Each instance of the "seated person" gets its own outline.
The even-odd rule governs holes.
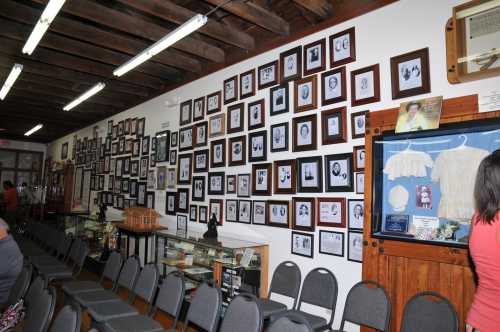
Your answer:
[[[7,302],[10,291],[22,269],[23,265],[23,256],[16,242],[8,232],[9,228],[8,224],[0,217],[0,308]]]

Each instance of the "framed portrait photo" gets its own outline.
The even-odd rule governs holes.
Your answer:
[[[272,163],[266,163],[262,164],[252,164],[252,195],[262,195],[267,196],[271,195],[272,183]]]
[[[365,167],[365,162],[366,158],[365,153],[365,147],[364,145],[362,146],[355,146],[353,147],[354,167],[354,171],[360,172],[364,171]]]
[[[259,90],[278,84],[278,60],[276,60],[258,67],[258,88]]]
[[[179,131],[179,144],[178,142],[179,147],[179,151],[181,151],[188,150],[193,148],[193,127],[191,126],[189,127],[181,128]]]
[[[124,120],[118,122],[118,136],[123,136],[124,134]]]
[[[239,200],[238,205],[238,222],[241,223],[249,224],[251,223],[252,211],[252,202],[249,200]]]
[[[145,126],[146,118],[144,117],[137,120],[137,125],[136,136],[139,137],[143,137],[145,133]]]
[[[348,234],[347,255],[347,259],[350,261],[358,262],[362,263],[363,251],[363,233],[359,232],[353,232],[349,231]]]
[[[171,138],[170,143],[171,148],[173,148],[177,147],[178,143],[178,132],[176,131],[171,133]]]
[[[168,168],[167,170],[166,177],[166,181],[167,189],[175,189],[176,187],[177,182],[176,179],[176,168]]]
[[[199,223],[205,223],[206,225],[207,221],[208,210],[207,206],[199,206],[198,211],[198,219]]]
[[[190,153],[188,154],[179,155],[178,160],[177,179],[177,183],[180,184],[191,184],[192,158],[192,154]]]
[[[212,138],[220,136],[225,134],[225,114],[223,113],[210,117],[209,122],[209,137]]]
[[[321,102],[323,106],[340,102],[347,100],[346,75],[346,67],[341,67],[321,74],[321,82],[322,86],[321,91]]]
[[[186,125],[191,123],[192,107],[192,100],[188,100],[183,102],[180,104],[180,116],[179,125],[181,126]]]
[[[360,111],[362,112],[351,113],[351,135],[352,139],[361,138],[365,137],[366,119],[366,115],[369,111]]]
[[[311,110],[317,108],[317,79],[316,75],[312,76],[301,79],[294,82],[295,108],[295,113]]]
[[[130,163],[130,176],[135,177],[139,176],[139,160],[131,160]]]
[[[267,225],[276,227],[289,228],[290,214],[289,207],[291,202],[287,201],[275,200],[271,200],[267,202],[268,210],[268,221]]]
[[[288,84],[287,83],[274,87],[270,89],[270,115],[272,116],[283,113],[287,113],[289,110],[289,91]]]
[[[341,257],[345,256],[344,255],[344,233],[340,232],[320,230],[319,237],[319,253]]]
[[[289,147],[288,145],[289,137],[289,125],[287,121],[283,123],[275,124],[271,126],[270,130],[271,134],[271,152],[275,152],[288,151]]]
[[[240,197],[250,197],[251,175],[249,174],[239,174],[237,177],[237,188],[236,186],[237,192],[237,196]]]
[[[205,201],[205,177],[203,176],[193,176],[192,183],[192,201],[198,201],[202,202]]]
[[[156,208],[155,207],[155,192],[153,191],[149,191],[147,192],[146,193],[146,202],[145,207],[152,209]]]
[[[166,130],[168,131],[164,131],[156,133],[156,140],[155,157],[155,161],[159,163],[160,162],[164,162],[169,161],[170,143],[170,131]]]
[[[238,176],[234,175],[227,175],[226,178],[226,194],[236,194],[237,183],[236,178]]]
[[[215,220],[218,225],[222,225],[223,221],[223,200],[221,199],[210,199],[209,204],[209,221],[214,220]]]
[[[314,232],[315,228],[316,221],[315,212],[316,205],[315,198],[293,197],[292,202],[293,217],[292,220],[292,228],[298,230]]]
[[[246,136],[239,136],[237,137],[232,137],[228,139],[228,147],[229,151],[228,155],[229,157],[228,165],[233,166],[246,165]]]
[[[141,141],[142,149],[142,155],[149,155],[150,145],[150,136],[144,136]]]
[[[292,122],[293,126],[293,152],[308,151],[317,149],[317,118],[316,114],[306,115],[308,116],[297,117],[293,118]]]
[[[165,166],[160,166],[157,168],[156,188],[159,190],[166,190],[167,185],[166,187],[167,181],[166,182],[167,171],[167,167]]]
[[[140,138],[139,138],[132,141],[132,149],[131,154],[132,152],[132,157],[138,157],[140,156],[141,146],[141,142]],[[114,142],[113,144],[115,144]]]
[[[244,103],[238,103],[240,104],[233,105],[229,107],[228,106],[227,115],[227,129],[226,129],[228,134],[233,133],[239,132],[244,130]]]
[[[168,215],[176,215],[177,199],[177,193],[175,192],[168,192],[167,190],[166,195],[166,202],[165,213]]]
[[[205,113],[205,97],[199,97],[201,98],[194,99],[193,106],[193,121],[199,121],[204,119]]]
[[[248,104],[248,118],[247,127],[249,131],[260,128],[265,127],[265,99],[262,99]]]
[[[238,76],[234,76],[230,78],[229,78],[224,81],[223,88],[223,96],[224,104],[228,104],[237,100],[238,98]]]
[[[252,224],[257,225],[266,225],[267,223],[267,211],[268,213],[267,201],[254,200],[252,204]]]
[[[347,142],[347,120],[346,118],[347,114],[345,106],[337,109],[326,110],[321,112],[322,134],[322,145],[334,144]]]
[[[179,188],[177,194],[177,212],[184,213],[188,213],[189,211],[189,189],[187,188]]]
[[[326,43],[325,39],[319,40],[304,46],[303,49],[303,70],[304,76],[311,75],[325,70],[326,65],[325,63]]]
[[[291,159],[289,160],[282,160],[274,161],[274,194],[295,194],[296,190],[296,159]]]
[[[208,175],[208,195],[224,195],[225,176],[225,172],[209,172]]]
[[[397,99],[428,93],[431,91],[430,83],[429,62],[429,48],[425,48],[393,57],[390,59],[391,69],[392,99]]]
[[[194,146],[199,147],[205,146],[207,145],[208,137],[208,123],[205,121],[194,125]]]
[[[346,153],[342,154],[329,155],[325,156],[325,167],[326,187],[326,191],[331,192],[352,192],[354,187],[353,182],[353,157],[352,153]]]
[[[240,81],[240,99],[243,99],[255,95],[255,69],[253,69],[243,73],[239,75]]]
[[[130,135],[135,135],[137,134],[138,118],[132,118],[130,124]]]
[[[354,61],[356,60],[355,41],[355,28],[353,27],[348,29],[341,32],[335,34],[329,37],[330,63],[331,68],[337,67]]]
[[[314,254],[314,236],[313,234],[297,232],[292,230],[291,237],[291,252],[292,254],[310,258],[313,258]]]
[[[329,198],[321,197],[317,199],[317,226],[330,227],[345,228],[346,226],[345,198]]]
[[[190,205],[189,212],[189,220],[192,222],[197,222],[198,207],[195,205]]]
[[[139,178],[142,179],[146,180],[149,168],[149,156],[144,156],[140,158],[139,173]]]
[[[226,140],[224,139],[219,139],[221,140],[211,141],[210,150],[210,167],[213,168],[221,167],[225,167],[226,163]]]
[[[206,96],[207,101],[206,112],[208,114],[210,114],[218,112],[221,110],[221,90]]]
[[[356,190],[356,194],[364,194],[364,172],[359,172],[355,174]]]
[[[194,173],[207,172],[209,167],[209,152],[208,148],[203,150],[198,150],[194,151],[193,155],[194,161],[193,171]]]
[[[364,200],[360,199],[348,199],[348,228],[351,230],[363,230],[364,218]]]
[[[188,219],[186,215],[177,215],[177,226],[176,230],[179,232],[183,233],[187,233],[187,225]]]
[[[298,46],[280,54],[280,81],[283,83],[302,78],[302,46]]]
[[[379,64],[374,65],[363,68],[357,70],[351,71],[351,106],[358,106],[362,105],[376,102],[380,101],[380,87]]]
[[[322,156],[315,156],[311,157],[299,158],[297,159],[298,179],[298,185],[297,192],[323,192],[322,163]]]
[[[225,220],[228,222],[237,222],[238,220],[238,200],[232,199],[226,199],[226,209]]]
[[[112,133],[114,122],[113,120],[108,120],[107,125],[107,136],[112,136]]]
[[[137,205],[140,206],[144,206],[146,205],[146,201],[147,183],[145,182],[138,182],[137,187]]]
[[[267,130],[261,130],[263,131],[253,132],[248,134],[248,146],[249,144],[248,153],[248,158],[249,162],[267,161]]]
[[[169,156],[170,154],[169,159],[169,164],[172,165],[176,165],[177,161],[177,150],[171,150]]]

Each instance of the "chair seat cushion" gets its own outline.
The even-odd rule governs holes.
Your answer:
[[[160,323],[153,319],[147,316],[139,315],[130,316],[112,319],[108,321],[104,325],[104,331],[107,332],[158,332],[164,330]]]
[[[62,285],[62,289],[66,294],[70,295],[78,293],[96,291],[103,290],[103,288],[99,282],[87,280],[83,280],[81,281],[71,281],[67,282]]]
[[[93,303],[106,302],[121,301],[121,298],[115,293],[111,291],[107,290],[98,290],[100,291],[84,292],[75,294],[74,300],[82,306],[87,307]]]
[[[313,315],[302,311],[292,310],[290,311],[298,314],[304,317],[309,323],[314,330],[326,327],[327,325],[327,320],[324,318],[320,316]]]
[[[49,280],[58,279],[71,279],[73,275],[73,270],[65,266],[52,266],[50,267],[44,268],[39,270],[39,272]]]
[[[88,306],[87,310],[94,320],[98,322],[102,322],[107,321],[111,319],[125,317],[133,315],[137,315],[137,311],[131,304],[121,301],[116,301],[112,302],[107,302],[95,303]]]
[[[271,315],[275,315],[282,312],[287,310],[287,306],[283,304],[269,299],[261,299],[260,301],[260,305],[263,315],[264,318],[267,318],[271,316]]]

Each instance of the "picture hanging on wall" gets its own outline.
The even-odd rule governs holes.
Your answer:
[[[392,99],[397,99],[428,93],[431,91],[430,83],[429,62],[429,48],[425,48],[393,57],[390,59],[391,68]]]
[[[356,60],[355,35],[355,28],[353,27],[346,30],[340,32],[333,35],[329,37],[330,60],[330,64],[331,68],[337,67],[354,61]]]
[[[303,66],[304,76],[311,75],[325,70],[326,65],[325,63],[326,43],[325,39],[319,40],[304,46],[303,51]]]
[[[248,71],[241,74],[240,75],[240,99],[243,99],[255,95],[255,69],[253,69]]]
[[[207,111],[206,109],[207,114],[210,114],[218,112],[221,110],[221,91],[218,91],[207,96]]]
[[[208,195],[224,195],[225,176],[225,172],[209,172],[208,175]]]
[[[348,228],[351,230],[363,230],[364,216],[364,201],[361,199],[348,199]]]
[[[289,213],[289,201],[274,200],[270,200],[267,202],[268,210],[268,221],[267,225],[276,227],[289,228],[289,222],[290,218]]]
[[[175,189],[176,187],[176,168],[168,168],[167,171],[166,179],[167,189]]]
[[[291,252],[292,254],[310,258],[313,258],[314,250],[314,235],[312,234],[298,232],[292,231],[291,236]]]
[[[148,171],[147,184],[147,189],[153,190],[156,189],[156,174],[155,170],[150,170]]]
[[[113,126],[114,123],[113,120],[108,120],[107,125],[107,136],[112,136]]]
[[[192,201],[204,201],[205,199],[205,177],[203,176],[193,176],[192,191]]]
[[[289,139],[289,126],[288,122],[281,123],[272,125],[270,129],[271,133],[271,152],[275,152],[288,151],[289,147],[288,145]]]
[[[285,113],[289,111],[289,91],[288,84],[287,83],[274,87],[270,89],[270,115],[273,116],[278,114]]]
[[[320,230],[319,237],[319,253],[324,254],[342,257],[344,256],[344,233],[340,232]]]
[[[209,137],[212,138],[226,134],[225,133],[225,113],[223,113],[211,117],[209,120]]]
[[[166,190],[166,185],[167,167],[165,166],[159,166],[157,169],[157,177],[156,186],[158,190]]]
[[[347,258],[350,261],[358,262],[362,263],[363,245],[363,233],[359,232],[353,232],[349,231],[348,234],[347,257]]]
[[[327,72],[322,73],[321,78],[322,89],[321,90],[321,96],[322,106],[336,103],[344,101],[347,99],[346,76],[346,70],[345,66],[340,68],[334,69]]]
[[[117,139],[118,135],[118,125],[114,125],[113,127],[112,134],[112,139],[115,140]],[[85,140],[84,142],[84,146],[85,146]],[[82,148],[84,149],[86,148]]]
[[[177,194],[177,212],[184,213],[188,213],[189,211],[189,189],[187,188],[179,188]]]
[[[136,139],[132,141],[132,157],[138,157],[140,156],[141,146],[141,141],[140,139]],[[115,144],[117,143],[112,143]]]
[[[237,100],[238,98],[238,76],[234,76],[224,81],[223,89],[224,105],[231,103]]]
[[[180,116],[179,125],[181,126],[186,125],[191,123],[192,107],[192,100],[188,100],[183,102],[180,104]]]
[[[176,215],[177,199],[177,193],[175,192],[168,192],[167,190],[166,195],[166,208],[165,213],[168,215]]]
[[[298,46],[280,54],[280,81],[283,83],[302,78],[302,47]]]
[[[199,121],[204,119],[205,113],[205,97],[199,97],[201,98],[194,99],[193,106],[193,121]]]
[[[118,143],[118,154],[124,154],[125,152],[125,142],[126,140],[124,136],[123,136],[119,138]]]
[[[246,164],[246,136],[239,136],[237,137],[232,137],[228,139],[229,158],[228,163],[229,166],[237,166]]]
[[[365,147],[364,145],[362,146],[355,146],[353,147],[354,167],[353,166],[354,171],[361,172],[359,171],[364,171],[365,167],[365,162],[366,158],[365,153]]]
[[[258,67],[258,89],[260,90],[278,84],[278,60],[276,60]]]
[[[189,220],[192,222],[196,222],[197,220],[197,216],[198,210],[196,205],[190,205],[189,211],[190,209],[189,216]]]
[[[129,175],[130,173],[130,164],[131,160],[130,157],[124,157],[123,160],[123,169],[122,171],[123,175]]]
[[[249,200],[239,200],[238,205],[238,220],[236,220],[240,223],[250,224],[251,222],[251,217],[252,213],[251,206],[251,201]]]
[[[346,228],[346,221],[345,198],[337,198],[319,197],[317,200],[317,226],[327,227]]]
[[[166,130],[168,131],[164,131],[156,133],[156,139],[155,160],[157,162],[164,162],[169,161],[170,143],[170,131]]]
[[[61,159],[63,160],[67,159],[68,155],[68,144],[69,146],[68,142],[66,142],[62,145],[61,150]]]
[[[322,156],[316,156],[314,157],[307,157],[298,159],[298,185],[297,192],[323,192],[322,163]]]
[[[337,109],[326,110],[321,112],[322,134],[322,145],[334,144],[347,142],[347,120],[346,118],[347,114],[345,106]]]
[[[262,164],[252,164],[252,194],[259,196],[267,196],[271,195],[272,183],[272,163],[266,163]]]
[[[199,206],[199,223],[207,223],[207,207],[205,206]]]
[[[176,131],[177,132],[172,132],[171,135],[171,139],[170,143],[172,148],[177,147],[178,141],[178,132]]]
[[[305,231],[314,232],[315,228],[316,221],[315,216],[315,210],[316,206],[315,198],[293,197],[292,202],[292,216],[293,214],[292,223],[292,228],[296,230],[300,230]]]
[[[145,157],[141,157],[140,161],[139,174],[139,178],[144,180],[147,179],[147,174],[149,167],[149,157],[147,156],[143,156]]]
[[[137,129],[136,133],[137,137],[143,137],[145,133],[145,121],[146,121],[145,117],[138,119],[137,125]]]
[[[118,136],[123,136],[124,134],[124,122],[123,120],[118,122]]]
[[[229,107],[228,106],[227,115],[227,130],[226,130],[228,134],[233,133],[239,132],[244,130],[244,103],[238,103],[240,104],[233,105]]]
[[[296,190],[296,159],[291,159],[289,160],[280,160],[274,161],[274,194],[295,194]]]
[[[240,197],[250,197],[251,175],[249,174],[238,174],[237,179],[237,196]]]
[[[310,115],[293,118],[293,151],[295,152],[315,150],[317,149],[317,117],[315,113]]]
[[[132,152],[133,139],[126,139],[125,144],[125,153],[127,154],[131,154]]]
[[[226,193],[229,194],[236,194],[236,175],[227,175],[226,178]]]
[[[351,113],[351,135],[352,139],[361,138],[365,137],[366,116],[367,112],[369,111],[360,111],[362,112]]]
[[[115,170],[115,174],[117,177],[121,177],[122,176],[123,168],[123,160],[122,158],[118,158],[116,159]]]
[[[130,176],[135,177],[139,176],[139,160],[131,160],[130,165]]]
[[[203,150],[198,150],[194,151],[193,158],[194,156],[194,163],[193,172],[195,173],[206,172],[208,171],[209,163],[208,164],[209,158],[209,152],[208,148]]]
[[[226,163],[226,140],[224,139],[220,139],[222,140],[211,141],[210,152],[210,167],[213,168],[221,167],[225,167]]]
[[[325,156],[325,167],[326,187],[326,191],[331,192],[352,192],[354,187],[353,186],[353,157],[352,153],[346,153],[342,154],[329,155]]]
[[[155,192],[153,191],[148,191],[146,194],[146,207],[152,209],[156,208],[155,207]]]
[[[365,67],[351,72],[351,106],[358,106],[362,105],[376,102],[380,101],[380,87],[379,64],[376,64],[371,66]]]
[[[137,118],[133,118],[131,119],[131,123],[130,134],[132,135],[136,135],[137,133],[137,128],[138,120]]]
[[[193,148],[193,127],[189,127],[181,128],[179,131],[179,151],[181,151],[188,150]]]
[[[248,134],[248,142],[249,146],[248,157],[249,162],[267,161],[267,130],[261,130],[263,131],[253,132]]]
[[[214,220],[215,220],[218,225],[222,225],[223,221],[223,200],[221,199],[210,199],[209,204],[209,221]]]
[[[150,145],[150,136],[144,136],[142,139],[142,155],[149,155]]]
[[[131,119],[129,118],[127,118],[124,123],[124,133],[125,135],[129,135],[131,130]]]
[[[192,154],[188,153],[190,154],[187,154],[179,155],[178,160],[178,166],[177,183],[180,184],[191,184],[192,164]]]
[[[137,189],[138,187],[137,200],[137,205],[141,206],[145,206],[146,202],[146,198],[147,186],[145,182],[138,182]]]
[[[265,125],[265,99],[261,99],[254,102],[248,104],[248,118],[247,127],[249,131],[252,130],[264,127]]]
[[[169,164],[172,165],[176,165],[177,161],[177,150],[171,150],[170,153],[169,160]]]
[[[208,135],[208,124],[206,121],[199,123],[194,126],[194,134],[195,140],[194,144],[196,147],[200,147],[208,145],[207,144],[208,138],[207,133]]]
[[[237,222],[238,220],[238,200],[230,199],[226,199],[226,209],[225,220],[228,222]]]
[[[312,76],[301,79],[294,82],[295,109],[295,113],[311,110],[317,108],[317,79],[316,75]]]
[[[252,206],[252,224],[257,225],[266,225],[267,223],[267,214],[268,210],[267,205],[267,201],[264,201],[254,200]]]
[[[177,226],[176,230],[179,232],[183,233],[187,233],[187,216],[185,215],[177,215]]]
[[[355,174],[356,189],[356,194],[364,194],[364,174],[363,172],[359,172]]]

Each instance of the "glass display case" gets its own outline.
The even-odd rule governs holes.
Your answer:
[[[248,241],[219,236],[216,240],[203,239],[203,234],[190,231],[186,232],[171,230],[163,230],[156,233],[156,261],[161,272],[165,275],[174,271],[180,271],[186,276],[186,287],[188,291],[196,288],[201,282],[214,281],[220,286],[223,294],[223,302],[227,305],[231,298],[241,291],[251,292],[257,296],[266,296],[268,285],[268,244]]]

